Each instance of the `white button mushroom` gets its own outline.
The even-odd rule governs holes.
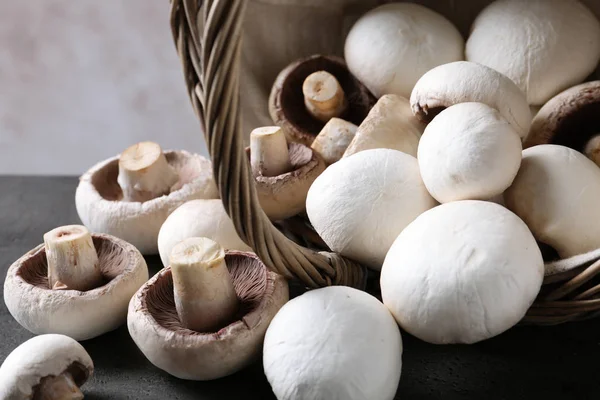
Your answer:
[[[213,199],[207,200],[201,199],[186,202],[171,213],[162,226],[158,235],[158,245],[161,261],[165,267],[170,265],[170,254],[175,245],[187,238],[194,237],[207,237],[221,244],[224,248],[232,250],[251,251],[250,247],[241,239],[236,231],[232,221],[227,214],[220,199]]]
[[[390,310],[401,327],[409,333],[425,341],[436,344],[459,343],[474,343],[500,334],[520,321],[535,299],[542,285],[544,270],[542,255],[533,236],[523,221],[504,207],[491,202],[467,200],[443,204],[424,213],[402,231],[386,256],[380,279],[383,302]]]
[[[349,70],[377,97],[387,94],[396,94],[408,98],[416,82],[425,72],[439,65],[464,59],[464,40],[454,25],[441,15],[419,4],[405,3],[394,3],[380,6],[363,15],[352,27],[345,41],[344,54]]]
[[[416,84],[410,96],[410,101],[413,112],[419,119],[429,122],[443,109],[457,103],[470,102],[476,102],[483,103],[499,111],[502,116],[510,123],[522,139],[528,133],[532,118],[531,112],[524,93],[510,79],[498,72],[488,67],[472,62],[459,61],[439,66],[425,73]]]
[[[312,143],[311,148],[329,165],[338,161],[342,156],[355,136],[358,127],[350,122],[337,118],[331,118],[325,125]]]
[[[432,196],[441,203],[458,200],[476,199],[488,200],[502,193],[512,182],[518,171],[521,161],[522,146],[520,137],[498,111],[482,103],[459,103],[444,110],[427,126],[418,148],[418,161],[423,182]]]
[[[307,198],[307,214],[316,231],[333,251],[362,263],[375,270],[380,270],[382,263],[389,248],[402,229],[423,212],[437,204],[428,192],[420,176],[417,159],[399,151],[388,149],[373,149],[363,151],[345,158],[330,166],[315,181],[309,191]]]
[[[53,334],[47,334],[34,337],[23,343],[11,352],[0,367],[0,399],[7,400],[28,400],[32,399],[47,400],[82,400],[84,396],[79,388],[88,380],[93,373],[94,367],[92,360],[84,348],[75,340],[63,335]]]
[[[578,1],[568,0],[498,0],[486,7],[475,19],[466,46],[466,59],[492,68],[509,77],[526,93],[528,102],[534,105],[541,105],[563,89],[581,82],[594,71],[600,59],[600,24],[592,12]]]
[[[289,299],[288,286],[283,277],[267,269],[254,253],[231,251],[225,252],[219,245],[207,238],[190,238],[177,245],[171,256],[173,266],[165,268],[144,285],[131,300],[129,307],[128,328],[131,336],[136,344],[151,363],[170,374],[181,379],[204,380],[216,379],[234,373],[259,358],[265,333],[270,322],[280,308]]]
[[[339,400],[367,399],[372,400],[391,400],[395,397],[401,373],[403,345],[400,332],[393,318],[383,304],[367,293],[347,287],[338,286],[312,290],[290,301],[282,307],[269,326],[264,343],[263,358],[264,372],[278,400],[312,400],[316,399]]]
[[[157,143],[143,142],[126,149],[120,156],[114,157],[96,164],[81,177],[75,196],[77,211],[82,222],[93,232],[104,233],[118,237],[134,245],[144,254],[156,254],[158,251],[156,239],[161,225],[173,210],[188,200],[206,198],[218,198],[218,192],[212,174],[212,164],[202,156],[182,151],[167,151],[163,153]]]
[[[44,235],[45,244],[33,249],[12,264],[8,271],[4,285],[4,298],[7,308],[18,323],[31,332],[37,334],[53,333],[66,335],[78,340],[86,340],[116,329],[126,321],[127,308],[132,295],[148,280],[148,270],[144,258],[134,246],[113,236],[102,234],[90,234],[84,226],[74,225],[56,228]]]
[[[506,206],[524,220],[539,241],[553,247],[563,259],[600,248],[600,211],[597,206],[600,198],[600,169],[590,160],[580,153],[567,147],[547,144],[524,149],[521,167],[511,187],[507,189],[504,195]]]

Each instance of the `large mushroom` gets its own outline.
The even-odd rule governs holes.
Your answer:
[[[34,337],[23,343],[11,352],[0,367],[0,399],[7,400],[82,400],[84,396],[79,388],[90,378],[94,370],[94,366],[92,360],[84,348],[75,340],[67,336],[55,334],[48,334]]]
[[[125,322],[129,300],[148,278],[148,270],[144,258],[134,246],[118,238],[104,234],[91,234],[84,226],[72,225],[57,228],[44,235],[44,243],[31,250],[12,264],[8,271],[4,285],[4,300],[11,315],[25,328],[35,334],[53,333],[66,335],[78,340],[87,340],[117,328]]]
[[[254,253],[231,251],[225,252],[219,244],[207,238],[188,238],[174,247],[170,256],[170,265],[157,274],[141,288],[131,300],[129,307],[128,322],[129,331],[134,341],[148,359],[157,367],[178,378],[192,380],[209,380],[232,374],[255,360],[260,354],[263,338],[271,319],[288,299],[288,286],[284,278],[268,270]]]
[[[116,236],[134,245],[144,254],[156,254],[158,250],[156,240],[161,225],[173,210],[188,200],[204,198],[218,198],[218,193],[212,174],[211,162],[201,156],[183,151],[163,151],[158,144],[150,142],[141,142],[128,148],[120,155],[101,162],[95,165],[82,176],[76,192],[76,207],[81,220],[91,231]]]

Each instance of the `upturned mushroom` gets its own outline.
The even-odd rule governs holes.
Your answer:
[[[203,198],[218,198],[218,192],[212,174],[211,162],[201,156],[183,151],[163,151],[158,144],[150,142],[141,142],[128,148],[120,155],[96,164],[81,177],[75,196],[77,211],[82,222],[93,232],[104,233],[118,237],[134,245],[144,254],[156,254],[158,250],[156,240],[160,227],[170,213],[180,205],[189,200]]]
[[[360,124],[376,101],[375,97],[349,72],[343,59],[333,56],[314,55],[293,62],[279,73],[272,87],[269,99],[269,112],[274,123],[283,129],[288,141],[301,143],[310,146],[316,136],[331,118],[338,117],[356,125]]]
[[[535,105],[542,105],[553,96],[565,89],[581,82],[593,72],[600,60],[600,23],[592,12],[579,1],[569,0],[498,0],[487,6],[477,17],[472,25],[471,32],[466,44],[466,59],[495,69],[515,82],[526,95],[529,103]]]
[[[491,202],[470,200],[442,204],[422,214],[402,231],[391,247],[385,259],[380,278],[382,299],[393,315],[401,328],[420,339],[433,344],[473,343],[493,337],[512,327],[522,319],[540,291],[544,275],[544,262],[534,237],[524,222],[506,208]]]
[[[533,120],[529,133],[524,143],[525,148],[543,144],[555,144],[569,147],[583,153],[600,166],[600,106],[600,81],[592,81],[568,89],[555,96],[543,106]]]
[[[424,131],[426,125],[413,115],[408,99],[395,95],[384,95],[378,101],[358,128],[357,132],[345,152],[344,157],[351,155],[364,150],[379,148],[385,148],[398,150],[416,157],[420,138]]]
[[[427,126],[419,144],[417,159],[423,181],[429,192],[438,202],[442,203],[459,200],[488,200],[503,193],[513,181],[519,169],[522,149],[521,140],[510,124],[494,109],[482,103],[459,103],[444,110]]]
[[[264,340],[263,363],[265,374],[277,399],[301,399],[356,400],[360,399],[381,400],[392,400],[395,396],[401,375],[403,346],[400,332],[393,318],[383,304],[370,294],[349,287],[335,286],[310,291],[292,300],[282,307],[269,326]]]
[[[148,270],[144,258],[134,246],[118,238],[104,234],[91,234],[84,226],[72,225],[57,228],[44,235],[44,243],[31,250],[10,266],[4,284],[4,300],[9,311],[18,323],[34,334],[54,333],[67,335],[76,340],[86,340],[116,329],[126,321],[128,303],[132,296],[148,280]]]
[[[380,6],[364,14],[352,27],[345,41],[344,54],[349,70],[378,98],[386,94],[394,94],[408,98],[415,84],[424,73],[436,66],[464,59],[464,39],[454,25],[443,16],[419,4],[407,3],[392,3]]]
[[[248,149],[252,172],[255,180],[259,202],[266,215],[272,220],[282,220],[298,214],[304,211],[307,193],[312,183],[327,168],[324,160],[311,148],[299,143],[288,143],[282,129],[276,126],[255,128],[250,134],[250,148]]]
[[[529,227],[538,241],[550,246],[556,250],[561,258],[567,258],[600,248],[600,226],[597,222],[600,218],[600,211],[597,206],[600,195],[600,169],[590,160],[580,153],[570,148],[563,146],[547,144],[532,147],[524,150],[520,169],[513,183],[504,194],[506,206],[520,217]]]
[[[75,340],[67,336],[55,334],[48,334],[34,337],[23,343],[11,352],[0,367],[0,398],[4,400],[81,400],[85,397],[79,388],[93,375],[94,367],[92,360],[84,348]]]
[[[170,257],[170,265],[157,274],[141,288],[130,301],[127,327],[135,343],[152,364],[177,378],[191,380],[211,380],[234,373],[255,360],[259,356],[265,333],[270,322],[279,309],[289,298],[287,282],[280,276],[268,270],[254,253],[231,251],[225,252],[219,244],[207,238],[188,238],[174,247]]]
[[[485,104],[499,111],[502,116],[510,123],[522,139],[526,136],[530,128],[532,116],[525,95],[514,82],[500,73],[488,67],[472,62],[460,61],[442,65],[432,69],[423,75],[416,84],[410,96],[410,101],[413,112],[419,119],[425,122],[429,122],[445,108],[457,103],[470,102],[476,102]]]
[[[355,136],[358,127],[350,122],[337,118],[331,118],[325,125],[312,143],[311,148],[329,165],[334,163],[341,159],[348,146]]]
[[[309,190],[306,202],[307,213],[310,221],[318,234],[332,250],[365,265],[374,270],[380,270],[386,254],[395,239],[402,230],[419,215],[437,204],[427,191],[420,176],[417,158],[396,150],[386,149],[373,149],[363,151],[345,158],[330,166],[315,181]]]

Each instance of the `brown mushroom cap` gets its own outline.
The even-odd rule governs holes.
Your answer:
[[[294,62],[281,71],[274,82],[269,99],[269,111],[274,123],[282,128],[289,140],[305,144],[309,146],[322,129],[325,123],[312,116],[306,108],[302,88],[304,80],[311,74],[318,71],[325,71],[330,73],[337,79],[343,90],[349,105],[339,118],[359,125],[376,102],[376,98],[349,72],[343,59],[333,56],[314,55]]]
[[[183,327],[178,317],[174,301],[173,282],[170,267],[165,268],[144,285],[131,300],[129,307],[128,324],[129,331],[134,341],[147,358],[157,367],[180,379],[199,380],[209,380],[232,374],[254,361],[260,354],[265,333],[270,322],[280,308],[289,298],[288,285],[283,277],[267,269],[254,253],[233,251],[227,251],[225,261],[233,281],[234,287],[241,305],[240,310],[232,322],[217,332],[203,333],[190,330]]]
[[[541,144],[555,144],[567,146],[583,153],[587,143],[595,136],[600,134],[600,80],[581,84],[568,89],[560,93],[548,101],[539,111],[533,120],[529,133],[524,143],[524,148],[530,147]]]
[[[44,334],[53,333],[65,335],[79,341],[89,339],[118,328],[126,321],[128,303],[132,296],[148,280],[148,270],[144,258],[134,246],[118,238],[104,234],[92,234],[94,245],[98,254],[99,264],[105,282],[102,286],[84,292],[75,290],[52,290],[48,284],[46,255],[44,245],[37,246],[12,264],[8,271],[4,286],[4,297],[7,308],[18,323],[34,334]]]

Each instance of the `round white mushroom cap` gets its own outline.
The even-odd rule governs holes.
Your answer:
[[[391,400],[395,397],[401,373],[403,345],[400,332],[392,316],[383,304],[367,293],[349,287],[335,286],[310,291],[290,301],[282,307],[270,324],[265,337],[263,353],[263,363],[265,374],[278,400],[310,400],[314,399],[343,400],[363,399],[380,400]]]
[[[158,245],[160,257],[164,266],[168,266],[171,251],[175,245],[190,237],[206,237],[218,243],[225,249],[244,251],[252,251],[251,247],[244,243],[237,233],[232,221],[226,212],[220,199],[202,199],[189,201],[177,208],[165,221],[158,234]]]
[[[315,230],[332,250],[376,270],[380,270],[386,253],[399,233],[419,215],[437,204],[427,191],[420,174],[417,159],[410,155],[392,149],[369,149],[344,158],[328,167],[315,181],[308,192],[307,201],[307,214]]]
[[[405,3],[393,3],[380,6],[368,12],[359,19],[350,30],[345,42],[344,54],[349,70],[377,97],[387,94],[395,94],[408,98],[417,80],[426,72],[435,66],[464,59],[464,40],[454,25],[443,16],[419,4]]]
[[[491,202],[467,200],[443,204],[422,214],[399,235],[386,257],[380,279],[383,302],[390,310],[401,327],[411,334],[427,342],[438,344],[457,343],[472,343],[487,339],[504,332],[520,321],[537,296],[542,284],[544,273],[544,265],[541,252],[533,236],[523,221],[504,207]]]
[[[518,171],[521,161],[522,146],[520,137],[498,111],[482,103],[459,103],[444,110],[428,124],[420,141],[418,151],[418,160],[422,178],[430,194],[441,203],[452,201],[472,199],[487,200],[502,193],[512,182]]]
[[[554,248],[563,259],[600,248],[600,210],[597,203],[600,198],[600,170],[596,164],[584,155],[570,148],[563,146],[547,144],[524,149],[521,167],[513,183],[504,194],[506,206],[524,220],[538,240]]]
[[[178,174],[178,180],[171,188],[170,193],[144,202],[134,202],[122,201],[122,191],[117,181],[119,170],[119,155],[96,164],[81,177],[77,188],[75,200],[78,214],[83,223],[90,231],[109,234],[120,238],[132,244],[144,254],[154,254],[158,253],[157,238],[161,226],[169,214],[184,202],[195,199],[209,199],[218,198],[218,192],[213,178],[211,162],[201,156],[183,151],[165,151],[167,162]]]
[[[509,77],[526,93],[528,102],[534,105],[541,105],[561,91],[582,81],[594,71],[600,59],[600,23],[592,12],[579,1],[567,0],[498,0],[486,7],[475,19],[466,46],[466,54],[467,60],[480,63],[490,67]]]
[[[422,120],[431,121],[441,110],[454,104],[466,102],[476,102],[483,103],[499,111],[502,116],[510,123],[522,139],[528,133],[532,118],[532,114],[524,94],[514,82],[500,73],[488,67],[474,62],[459,61],[442,65],[432,69],[423,75],[416,84],[410,96],[410,102],[414,114]]]
[[[70,374],[77,386],[83,385],[93,373],[94,367],[92,360],[84,348],[75,340],[63,335],[53,334],[35,336],[23,343],[11,352],[0,367],[0,398],[8,400],[28,400],[34,398],[38,386],[44,378],[58,376],[66,372]]]

